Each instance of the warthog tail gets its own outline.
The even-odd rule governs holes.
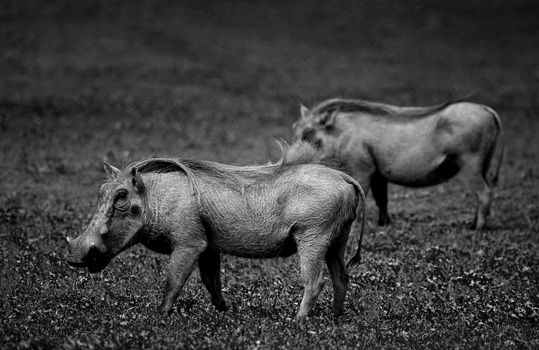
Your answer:
[[[496,127],[498,132],[497,133],[495,142],[492,145],[488,152],[483,169],[483,176],[487,182],[491,186],[496,186],[498,182],[499,178],[499,173],[503,159],[504,153],[503,130],[501,123],[500,117],[493,109],[489,107],[485,107],[488,111],[493,116]],[[496,163],[491,164],[492,159]],[[493,164],[492,171],[489,170]]]
[[[347,267],[348,269],[357,265],[361,262],[361,247],[365,229],[366,209],[366,199],[365,194],[362,188],[357,181],[356,181],[351,177],[349,175],[343,174],[345,180],[353,185],[359,198],[360,203],[358,205],[356,217],[355,221],[357,222],[361,210],[361,224],[360,233],[355,254],[347,263]]]

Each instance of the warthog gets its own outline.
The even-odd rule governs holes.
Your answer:
[[[335,158],[349,169],[366,193],[371,189],[379,211],[378,225],[387,225],[390,221],[387,209],[387,182],[412,187],[421,187],[440,184],[459,173],[478,200],[473,226],[478,229],[484,228],[492,199],[491,187],[496,184],[503,154],[502,125],[496,112],[487,106],[466,102],[457,101],[429,107],[401,107],[359,100],[331,99],[318,104],[311,110],[302,105],[300,119],[293,124],[294,139],[311,141],[318,149],[321,158]],[[487,176],[493,157],[496,163],[492,172]]]
[[[214,306],[222,312],[227,308],[221,292],[220,253],[252,258],[287,257],[298,251],[304,293],[296,319],[301,322],[307,317],[323,286],[323,261],[325,260],[331,276],[334,290],[333,311],[338,315],[342,313],[348,282],[348,275],[344,260],[344,252],[351,224],[355,221],[357,209],[365,210],[363,190],[353,178],[337,170],[318,164],[308,164],[315,159],[315,150],[307,143],[289,148],[283,147],[281,160],[275,164],[241,167],[206,161],[160,158],[144,160],[130,165],[123,172],[105,162],[107,181],[99,190],[98,207],[89,224],[79,236],[73,239],[68,238],[69,252],[66,259],[72,266],[87,267],[90,272],[97,272],[105,268],[112,258],[132,245],[139,243],[154,251],[170,255],[164,298],[160,307],[161,312],[169,313],[184,284],[197,263],[203,283],[209,292]]]

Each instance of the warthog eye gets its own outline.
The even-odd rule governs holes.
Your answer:
[[[123,189],[122,189],[117,192],[114,203],[114,207],[120,210],[126,210],[128,207],[128,194],[127,190]]]
[[[127,190],[123,189],[121,190],[119,190],[116,196],[116,200],[123,199],[125,199],[127,196],[128,195]]]
[[[314,129],[308,128],[310,129],[306,129],[303,133],[302,140],[304,141],[313,142],[316,133]]]

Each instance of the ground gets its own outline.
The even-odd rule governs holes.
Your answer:
[[[281,3],[234,1],[225,2],[93,1],[3,1],[0,5],[0,289],[2,310],[0,340],[1,348],[349,348],[477,348],[539,348],[539,137],[539,58],[537,17],[539,6],[532,1],[408,1],[310,1]],[[169,317],[157,313],[168,258],[137,246],[117,257],[103,273],[93,274],[67,266],[63,258],[66,250],[65,237],[79,234],[93,212],[99,186],[104,180],[103,159],[119,167],[149,156],[181,156],[239,164],[264,163],[279,157],[275,139],[290,139],[292,122],[298,117],[300,102],[310,106],[326,98],[338,96],[368,99],[397,104],[428,105],[473,93],[471,100],[497,109],[505,128],[506,156],[487,231],[477,232],[467,229],[473,215],[474,199],[457,180],[436,187],[414,190],[390,185],[390,208],[394,223],[385,229],[376,226],[376,209],[370,198],[363,264],[351,271],[351,283],[343,317],[336,319],[331,314],[332,289],[327,285],[305,326],[292,322],[302,294],[296,257],[273,260],[223,259],[224,295],[232,309],[223,313],[215,311],[195,271]]]

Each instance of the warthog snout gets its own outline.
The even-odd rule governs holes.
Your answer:
[[[102,240],[97,238],[91,239],[82,239],[84,234],[79,237],[75,238],[66,237],[68,245],[68,253],[65,260],[71,265],[77,267],[87,267],[90,273],[98,272],[105,268],[111,258],[107,255],[108,249]]]

